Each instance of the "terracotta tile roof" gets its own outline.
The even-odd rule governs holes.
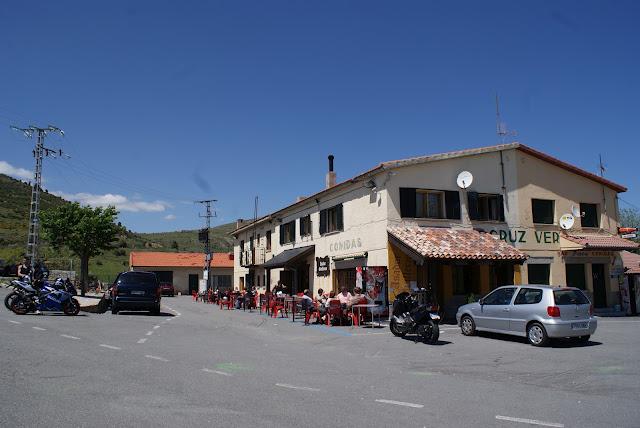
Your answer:
[[[622,251],[621,254],[626,274],[640,274],[640,255],[638,254],[632,253],[628,251]]]
[[[575,234],[563,236],[567,239],[584,246],[584,249],[606,249],[613,250],[636,249],[640,246],[639,245],[629,240],[618,237],[619,236],[600,234],[602,235],[592,234]]]
[[[526,260],[528,256],[505,242],[498,239],[493,235],[472,229],[423,227],[413,225],[389,226],[388,233],[415,252],[425,258],[444,259],[510,260],[521,261]]]
[[[160,252],[130,252],[130,266],[141,267],[204,267],[204,253],[182,253]],[[213,253],[211,267],[233,268],[233,253]]]

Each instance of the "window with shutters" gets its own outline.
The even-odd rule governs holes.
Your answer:
[[[469,216],[471,220],[486,221],[504,221],[503,196],[498,194],[481,194],[474,192],[468,192],[468,206]]]
[[[300,236],[307,236],[311,235],[312,232],[311,227],[311,219],[310,215],[306,215],[308,216],[302,217],[300,219]]]
[[[266,251],[271,251],[271,244],[272,246],[271,237],[272,233],[270,230],[266,232],[266,237],[265,235],[266,241]]]
[[[280,225],[280,243],[285,244],[290,243],[295,241],[295,220],[290,222]]]
[[[320,211],[320,235],[344,230],[343,217],[343,206],[344,205],[340,204]]]
[[[458,191],[449,191],[425,189],[407,188],[400,188],[400,213],[402,218],[460,219],[460,200]]]
[[[444,196],[444,192],[439,191],[421,190],[416,190],[416,218],[444,218],[444,211],[445,205]]]

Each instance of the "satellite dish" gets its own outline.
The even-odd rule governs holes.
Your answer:
[[[571,209],[573,217],[581,217],[581,213],[579,207],[577,207],[574,205],[572,205]]]
[[[472,184],[473,180],[473,175],[468,171],[463,171],[458,174],[456,181],[458,186],[462,189],[466,189]]]
[[[561,216],[559,220],[559,224],[562,229],[567,230],[572,228],[575,222],[575,217],[571,214],[566,213]]]

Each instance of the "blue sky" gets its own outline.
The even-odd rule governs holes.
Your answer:
[[[159,231],[198,228],[202,223],[193,199],[218,198],[216,225],[253,215],[253,198],[259,195],[261,215],[323,188],[328,153],[335,154],[338,179],[346,179],[384,160],[496,144],[494,94],[500,94],[503,119],[522,142],[595,173],[600,152],[607,167],[606,177],[630,188],[621,199],[640,207],[637,165],[640,83],[640,4],[626,1],[477,2],[387,1],[180,1],[124,2],[5,1],[0,12],[0,148],[0,170],[24,177],[33,168],[32,143],[9,129],[9,125],[54,124],[67,131],[64,139],[53,136],[46,143],[69,152],[71,159],[45,160],[45,187],[75,199],[97,203],[115,202],[121,210],[121,220],[133,231]]]

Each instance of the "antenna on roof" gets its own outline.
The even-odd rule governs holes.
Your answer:
[[[604,173],[606,170],[606,168],[604,164],[603,165],[602,156],[603,155],[599,154],[599,168],[600,176],[603,177],[604,177]]]
[[[497,92],[495,97],[496,111],[496,131],[499,138],[499,142],[502,144],[506,144],[506,136],[512,136],[514,137],[518,134],[514,131],[508,131],[506,123],[502,121],[500,116],[499,101],[499,97]]]

